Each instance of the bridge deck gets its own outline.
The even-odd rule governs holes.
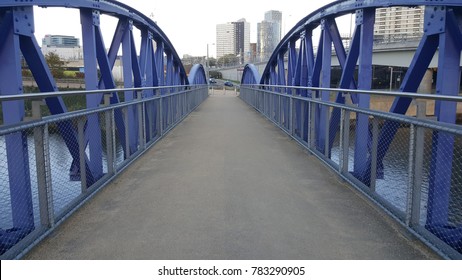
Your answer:
[[[406,236],[374,207],[369,204],[314,158],[308,155],[304,150],[256,112],[250,109],[229,90],[226,95],[216,91],[212,96],[173,131],[62,225],[48,238],[27,255],[26,259],[423,259],[436,257],[417,242]]]

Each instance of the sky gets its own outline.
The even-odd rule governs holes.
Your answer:
[[[244,18],[251,24],[251,42],[256,43],[256,35],[257,23],[263,21],[265,12],[271,10],[281,11],[283,20],[282,27],[283,34],[288,31],[303,18],[317,9],[333,1],[329,0],[306,1],[294,0],[266,0],[262,1],[240,0],[223,1],[211,0],[161,0],[148,1],[144,0],[122,0],[118,2],[124,3],[151,17],[165,33],[172,43],[180,57],[186,54],[196,56],[207,56],[207,45],[209,45],[209,57],[216,57],[216,25],[234,21]],[[46,34],[69,35],[81,38],[81,31],[79,15],[78,11],[73,9],[53,8],[41,8],[35,7],[35,13],[36,37],[39,43]],[[101,20],[101,27],[106,47],[110,45],[117,21],[109,16],[104,16]]]

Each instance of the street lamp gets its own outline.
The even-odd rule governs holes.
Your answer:
[[[393,67],[390,66],[389,68],[390,70],[390,91],[392,91],[393,77]]]
[[[210,72],[209,67],[210,69],[209,56],[209,43],[207,43],[207,54],[206,65],[206,69],[207,81],[210,77]],[[215,43],[212,43],[212,45],[215,45]]]

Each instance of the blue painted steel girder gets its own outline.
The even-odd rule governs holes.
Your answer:
[[[454,155],[454,135],[441,132],[433,131],[432,156],[430,175],[427,220],[426,227],[435,234],[449,243],[456,246],[462,251],[462,227],[456,228],[449,226],[449,207],[451,199],[451,186]],[[458,96],[460,89],[460,76],[461,72],[459,63],[461,58],[462,44],[460,43],[462,39],[459,21],[455,19],[454,12],[442,6],[440,7],[434,7],[439,10],[427,11],[427,14],[439,14],[446,23],[446,32],[439,33],[439,57],[437,83],[436,94]],[[451,123],[456,123],[456,118],[457,104],[453,102],[443,101],[436,101],[435,114],[440,122]]]
[[[97,90],[99,82],[98,73],[96,43],[96,29],[99,25],[99,12],[89,9],[82,9],[80,12],[83,40],[83,50],[85,70],[85,82],[87,90]],[[89,142],[90,170],[97,180],[103,176],[103,166],[102,151],[101,134],[99,118],[97,114],[89,115],[86,128],[86,137]],[[87,108],[97,108],[101,103],[101,96],[95,95],[87,95],[86,100]]]
[[[204,69],[203,65],[199,64],[196,64],[191,68],[190,73],[188,77],[189,83],[190,85],[207,84],[205,69]]]
[[[29,167],[29,161],[27,140],[27,136],[25,132],[5,135],[6,155],[8,162],[8,170],[9,188],[11,200],[12,216],[13,227],[11,229],[13,236],[9,236],[8,239],[16,239],[20,237],[15,234],[25,230],[28,232],[35,228],[34,221],[32,197],[31,185]],[[0,94],[3,95],[13,92],[21,95],[23,91],[22,82],[20,56],[20,35],[15,30],[14,18],[18,16],[14,11],[4,11],[1,17],[0,28],[2,35],[4,36],[0,42],[0,61],[11,66],[8,68],[0,67]],[[4,124],[13,124],[22,121],[25,113],[24,108],[24,101],[12,101],[2,104]],[[4,243],[3,239],[0,244],[0,248],[3,252]]]

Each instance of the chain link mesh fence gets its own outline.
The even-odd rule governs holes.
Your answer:
[[[460,259],[462,252],[462,134],[460,126],[448,127],[431,119],[424,119],[403,117],[382,111],[369,111],[370,113],[357,113],[354,107],[350,109],[341,108],[336,105],[326,105],[315,99],[303,100],[289,95],[281,96],[281,119],[278,121],[268,114],[268,92],[259,91],[243,88],[240,95],[242,99],[262,112],[270,119],[280,125],[284,130],[319,156],[331,163],[333,168],[356,184],[358,188],[366,191],[377,202],[389,210],[399,220],[410,227],[428,242],[447,253]],[[315,113],[311,114],[311,108],[307,114],[308,122],[304,122],[303,102],[315,109]],[[290,107],[284,110],[285,104],[292,104],[295,114],[284,114],[290,112]],[[411,108],[409,115],[415,116],[417,110]],[[303,138],[305,128],[309,133],[307,139]],[[294,123],[293,131],[287,124]],[[343,162],[348,158],[347,165]]]
[[[34,123],[18,123],[15,128],[0,125],[0,257],[5,258],[12,258],[66,215],[108,179],[114,176],[116,172],[134,159],[134,155],[146,149],[146,143],[154,143],[167,132],[161,128],[163,117],[167,118],[164,128],[171,128],[175,125],[207,98],[208,93],[201,88],[186,91],[177,91],[174,99],[170,96],[156,96],[133,105],[120,105],[116,108],[99,107],[98,111],[89,114],[83,111],[85,96],[78,97],[83,102],[76,106],[74,115],[62,115],[47,117]],[[40,106],[45,117],[49,114],[46,106]],[[160,114],[164,105],[167,110],[165,115]],[[125,151],[130,148],[130,154]]]

